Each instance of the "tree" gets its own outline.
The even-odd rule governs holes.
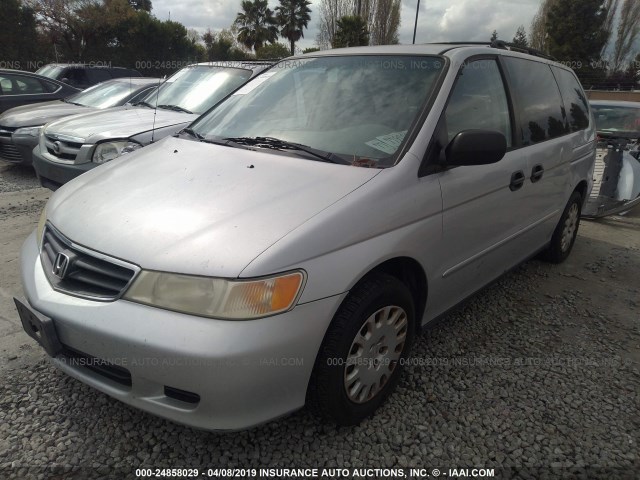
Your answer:
[[[324,49],[328,48],[335,44],[335,37],[338,30],[338,21],[345,16],[354,14],[354,9],[353,0],[321,0],[319,10],[319,22],[318,27],[319,31],[316,40],[317,44]]]
[[[333,48],[337,48],[357,46],[366,46],[369,42],[369,35],[365,21],[361,17],[355,16],[343,16],[337,23],[338,30],[337,30],[334,41]]]
[[[602,28],[606,35],[607,40],[601,52],[601,56],[603,56],[605,52],[607,44],[608,44],[613,32],[613,28],[620,0],[605,0],[604,8],[606,9],[607,15]]]
[[[607,40],[605,27],[607,18],[607,13],[603,5],[603,0],[561,0],[553,3],[548,12],[546,27],[548,38],[548,50],[550,54],[560,60],[575,62],[580,62],[584,65],[599,61],[602,50]]]
[[[241,5],[242,11],[237,14],[235,24],[239,27],[237,40],[249,49],[259,50],[266,42],[274,43],[278,36],[275,18],[272,11],[268,6],[268,0],[243,0]]]
[[[513,44],[518,47],[526,48],[528,47],[528,43],[526,31],[524,25],[520,25],[517,30],[515,35],[513,39]]]
[[[280,29],[280,34],[290,42],[290,54],[295,55],[295,42],[304,37],[303,29],[307,28],[310,17],[311,10],[308,6],[312,3],[307,0],[280,0],[280,5],[275,8],[277,14],[276,18]]]
[[[279,59],[284,58],[289,56],[289,48],[285,45],[277,42],[269,45],[265,45],[256,51],[256,58],[261,59]]]
[[[548,44],[547,23],[550,9],[555,4],[563,0],[543,0],[536,15],[535,15],[530,28],[530,34],[529,43],[532,48],[548,53]]]
[[[497,30],[494,30],[491,36],[490,41],[492,43],[498,39],[498,34]]]
[[[3,0],[2,13],[0,17],[0,57],[8,67],[18,68],[16,69],[27,68],[28,63],[36,60],[38,34],[36,27],[36,19],[34,10],[28,6],[24,5],[18,0]]]
[[[369,26],[371,45],[381,45],[396,44],[399,42],[398,35],[398,31],[400,24],[400,18],[401,0],[378,0],[375,6],[375,13],[373,17],[373,25]]]
[[[320,48],[314,47],[309,47],[311,48],[307,48],[302,51],[303,54],[311,53],[315,52],[320,51]]]
[[[614,50],[612,62],[612,70],[616,72],[623,69],[623,65],[629,58],[632,48],[640,33],[640,0],[624,0],[621,10]]]

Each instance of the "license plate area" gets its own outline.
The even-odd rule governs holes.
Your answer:
[[[14,301],[23,327],[26,333],[40,344],[50,356],[54,357],[62,351],[62,346],[58,338],[55,328],[54,321],[50,318],[37,312],[20,300],[14,297]]]

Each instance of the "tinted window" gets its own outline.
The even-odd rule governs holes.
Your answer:
[[[582,129],[586,129],[589,125],[589,113],[588,102],[582,88],[573,74],[566,70],[556,67],[552,67],[552,69],[560,89],[563,98],[565,111],[568,119],[571,131],[577,131]]]
[[[511,147],[512,135],[508,103],[502,78],[499,69],[495,60],[478,60],[470,63],[465,66],[454,87],[445,114],[448,142],[462,130],[477,129],[497,131],[503,134],[507,140],[507,145]]]
[[[96,83],[103,82],[109,80],[113,78],[110,73],[108,69],[104,68],[95,68],[88,70],[88,74],[91,81],[91,83]]]
[[[42,84],[46,92],[51,93],[57,91],[60,87],[54,83],[44,80],[39,80]]]
[[[568,131],[563,114],[563,105],[559,90],[549,65],[539,62],[510,57],[503,57],[507,65],[511,81],[514,88],[514,93],[521,115],[518,136],[519,134],[523,145],[530,145],[563,135]]]
[[[46,93],[42,83],[38,80],[34,78],[18,75],[9,75],[3,74],[0,78],[0,85],[3,95],[11,95],[34,94]]]
[[[66,69],[61,79],[63,82],[65,78],[68,84],[75,86],[80,86],[85,85],[89,83],[85,69],[71,67]]]

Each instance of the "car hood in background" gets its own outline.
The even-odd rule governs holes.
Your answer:
[[[170,137],[164,140],[95,169],[66,184],[53,195],[48,207],[48,218],[63,234],[80,245],[139,265],[143,268],[189,274],[235,278],[255,258],[288,233],[377,175],[381,170],[344,166],[276,154],[212,145]]]
[[[197,118],[198,114],[189,114],[163,109],[155,109],[144,107],[124,106],[97,111],[86,115],[75,116],[57,121],[47,126],[46,133],[61,135],[82,139],[87,143],[95,143],[102,140],[113,139],[123,139],[155,129],[190,123]]]
[[[67,116],[79,114],[88,113],[95,110],[94,108],[76,105],[57,100],[49,102],[21,106],[13,108],[4,112],[0,117],[0,125],[7,127],[16,128],[32,126],[40,126]]]

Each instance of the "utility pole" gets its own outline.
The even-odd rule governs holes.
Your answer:
[[[417,27],[418,16],[420,4],[420,0],[417,0],[417,4],[415,20],[413,36],[413,42],[411,43],[415,44],[415,42]]]

